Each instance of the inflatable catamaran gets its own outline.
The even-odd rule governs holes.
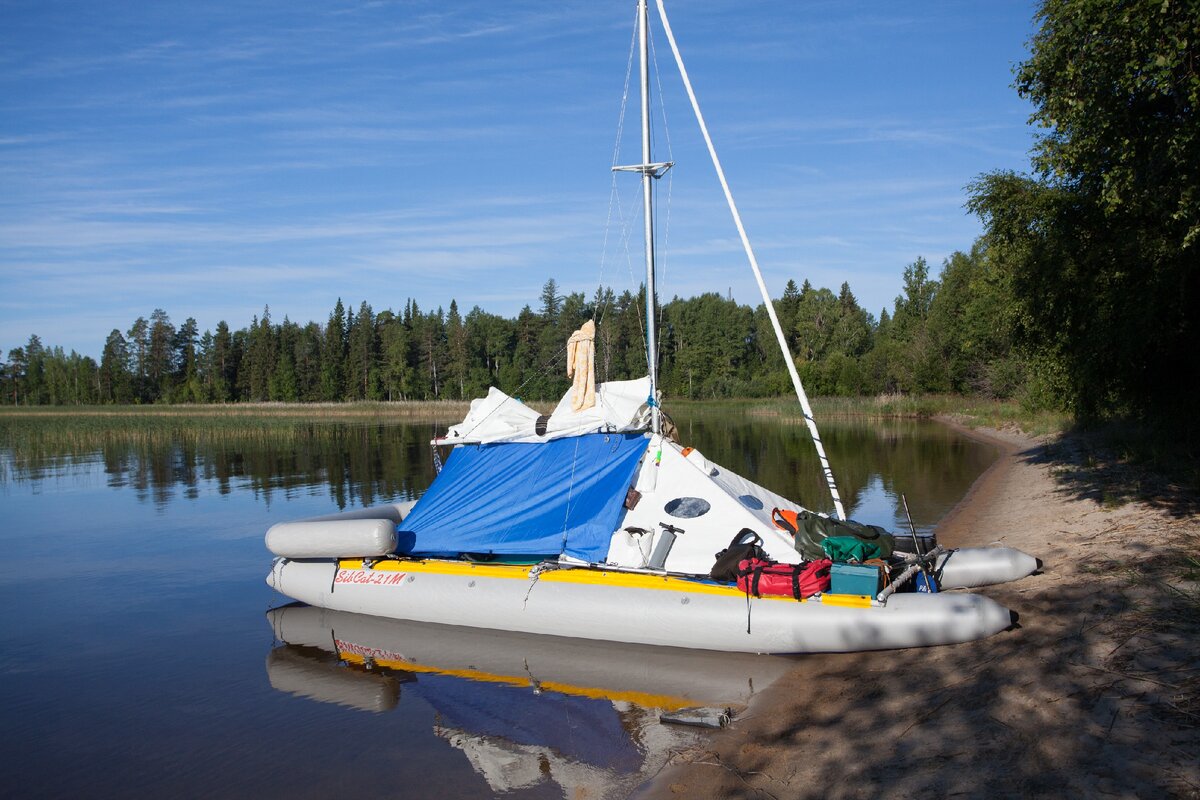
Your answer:
[[[911,591],[976,587],[1022,578],[1038,568],[1035,558],[1010,548],[945,549],[888,535],[847,521],[809,405],[674,42],[661,0],[657,7],[778,338],[832,495],[835,514],[819,515],[732,472],[676,439],[660,408],[656,368],[652,185],[672,164],[652,162],[650,155],[646,0],[639,0],[643,127],[641,164],[613,169],[641,174],[646,235],[648,377],[595,385],[592,367],[594,328],[590,322],[573,335],[567,349],[575,385],[546,417],[495,388],[472,404],[468,416],[433,445],[452,448],[443,468],[419,501],[276,525],[267,532],[266,545],[276,556],[266,581],[286,596],[323,608],[414,621],[619,642],[759,653],[843,652],[965,642],[998,633],[1012,625],[1011,612],[984,596],[967,592]],[[820,590],[771,595],[751,576],[747,564],[819,565],[824,540],[871,540],[872,551],[851,554],[849,564],[830,564]],[[739,584],[713,578],[716,555],[752,539],[759,549],[745,563]],[[874,555],[877,567],[852,563]]]

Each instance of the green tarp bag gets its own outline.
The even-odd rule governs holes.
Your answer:
[[[878,544],[872,541],[866,541],[850,536],[833,536],[825,538],[820,544],[824,552],[830,560],[836,563],[845,563],[854,562],[863,563],[870,559],[876,559],[882,557],[882,552]]]
[[[829,537],[849,537],[878,546],[880,558],[889,558],[894,548],[894,537],[882,527],[826,517],[807,511],[794,511],[776,508],[772,513],[772,520],[777,527],[793,536],[795,549],[806,559],[820,559],[828,557],[821,543]]]

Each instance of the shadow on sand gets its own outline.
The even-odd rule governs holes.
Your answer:
[[[966,645],[887,652],[809,657],[759,699],[743,719],[699,749],[678,754],[675,768],[645,790],[643,797],[873,798],[878,797],[1200,797],[1200,591],[1200,533],[1196,497],[1178,486],[1107,458],[1086,442],[1068,436],[1054,443],[1008,446],[1001,488],[984,500],[983,515],[1002,515],[998,529],[1015,531],[1007,544],[1044,545],[1050,520],[1054,546],[1044,572],[1013,584],[988,588],[985,593],[1021,614],[1019,628]],[[1042,540],[1020,537],[1037,526]]]

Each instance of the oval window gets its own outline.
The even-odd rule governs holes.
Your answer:
[[[764,508],[764,503],[758,498],[747,494],[741,496],[738,498],[742,504],[748,508],[755,510],[760,510]]]
[[[688,519],[699,517],[707,513],[711,508],[711,504],[705,499],[694,497],[679,497],[671,500],[664,505],[664,511],[669,515],[677,518]]]

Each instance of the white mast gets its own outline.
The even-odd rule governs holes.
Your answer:
[[[649,397],[652,402],[652,431],[656,434],[661,433],[661,414],[657,402],[657,367],[658,353],[656,323],[655,254],[653,215],[653,193],[652,180],[660,177],[672,166],[671,162],[651,163],[650,114],[650,95],[648,47],[649,37],[647,0],[638,0],[642,137],[642,163],[635,165],[613,167],[613,171],[639,172],[642,176],[644,219],[644,238],[646,269],[646,307],[647,356],[650,391]]]
[[[827,484],[831,492],[836,515],[839,519],[845,519],[845,514],[830,465],[817,428],[811,407],[797,371],[774,307],[760,270],[706,125],[667,17],[663,0],[656,0],[660,17],[693,109],[736,226],[785,360],[788,371],[801,406],[803,415],[815,446]],[[639,0],[644,12],[645,0]]]

